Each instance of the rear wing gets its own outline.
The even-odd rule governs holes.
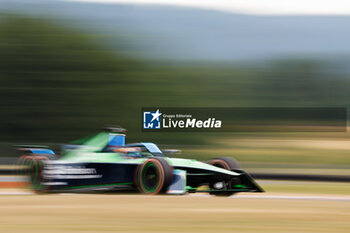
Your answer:
[[[23,154],[48,154],[55,155],[54,151],[48,147],[47,146],[37,145],[17,145],[13,147],[18,153]]]

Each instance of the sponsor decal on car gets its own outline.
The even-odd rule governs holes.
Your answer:
[[[88,179],[101,178],[102,176],[103,175],[97,174],[96,168],[87,168],[83,166],[79,166],[61,165],[52,165],[50,166],[46,166],[44,172],[44,177],[47,179]]]

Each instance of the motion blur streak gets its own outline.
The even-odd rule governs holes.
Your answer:
[[[68,1],[95,2],[102,3],[123,3],[154,4],[167,4],[177,6],[197,7],[203,9],[213,9],[226,12],[253,14],[291,14],[295,15],[306,14],[327,14],[331,15],[340,14],[350,14],[350,6],[347,0],[325,0],[321,1],[315,0],[296,0],[292,1],[286,0],[281,0],[277,1],[271,0],[252,0],[248,1],[244,0],[222,0],[218,1],[204,0],[166,0],[168,1],[160,0],[65,0]]]
[[[349,17],[331,17],[325,16],[304,18],[295,16],[285,17],[258,17],[202,11],[197,9],[174,9],[170,7],[114,5],[74,2],[50,1],[45,4],[41,1],[15,1],[1,0],[0,9],[0,106],[2,110],[0,117],[0,155],[10,157],[13,142],[66,142],[81,136],[95,133],[102,124],[117,123],[128,129],[128,140],[133,141],[154,141],[158,143],[184,145],[184,156],[192,155],[199,159],[207,159],[213,154],[236,157],[244,163],[280,163],[307,164],[316,169],[347,169],[350,163],[346,145],[349,141],[349,133],[295,133],[205,134],[142,133],[139,112],[145,106],[190,107],[206,107],[210,106],[227,107],[311,107],[348,107],[350,79],[349,64]],[[207,145],[201,148],[187,145]]]
[[[19,144],[46,144],[59,154],[61,144],[86,135],[94,135],[104,124],[118,124],[128,129],[128,142],[152,141],[164,148],[177,148],[183,151],[182,157],[201,160],[217,157],[235,157],[248,172],[255,173],[331,175],[350,176],[350,136],[348,132],[278,133],[266,132],[234,133],[145,133],[141,131],[141,107],[349,107],[350,91],[350,16],[308,15],[284,15],[289,9],[284,6],[273,15],[245,15],[205,9],[153,5],[92,3],[49,0],[0,0],[0,170],[10,171],[17,160],[11,146]],[[157,197],[114,195],[44,195],[0,196],[0,232],[88,232],[118,231],[167,232],[218,232],[222,231],[253,232],[349,232],[349,201],[307,200],[294,200],[293,196],[324,195],[333,199],[337,195],[349,197],[349,183],[307,182],[299,184],[281,182],[263,184],[267,195],[275,196],[279,193],[292,199],[221,198]],[[15,191],[1,188],[4,193],[28,192],[24,189]],[[307,9],[318,10],[311,5]]]

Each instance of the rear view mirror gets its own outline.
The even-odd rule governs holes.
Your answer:
[[[161,151],[167,156],[169,156],[175,154],[180,154],[181,152],[181,150],[175,149],[165,149]]]

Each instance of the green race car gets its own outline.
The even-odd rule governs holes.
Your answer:
[[[107,191],[136,191],[146,194],[182,194],[198,192],[205,192],[219,196],[229,196],[238,192],[263,192],[262,188],[246,173],[238,167],[237,161],[229,157],[214,158],[206,163],[191,159],[175,158],[166,156],[172,151],[163,151],[152,143],[139,143],[125,144],[125,131],[120,128],[109,127],[95,136],[82,139],[77,144],[63,145],[62,154],[59,158],[51,149],[37,146],[21,146],[16,148],[23,154],[17,162],[28,169],[21,169],[28,177],[32,187],[37,192]]]

